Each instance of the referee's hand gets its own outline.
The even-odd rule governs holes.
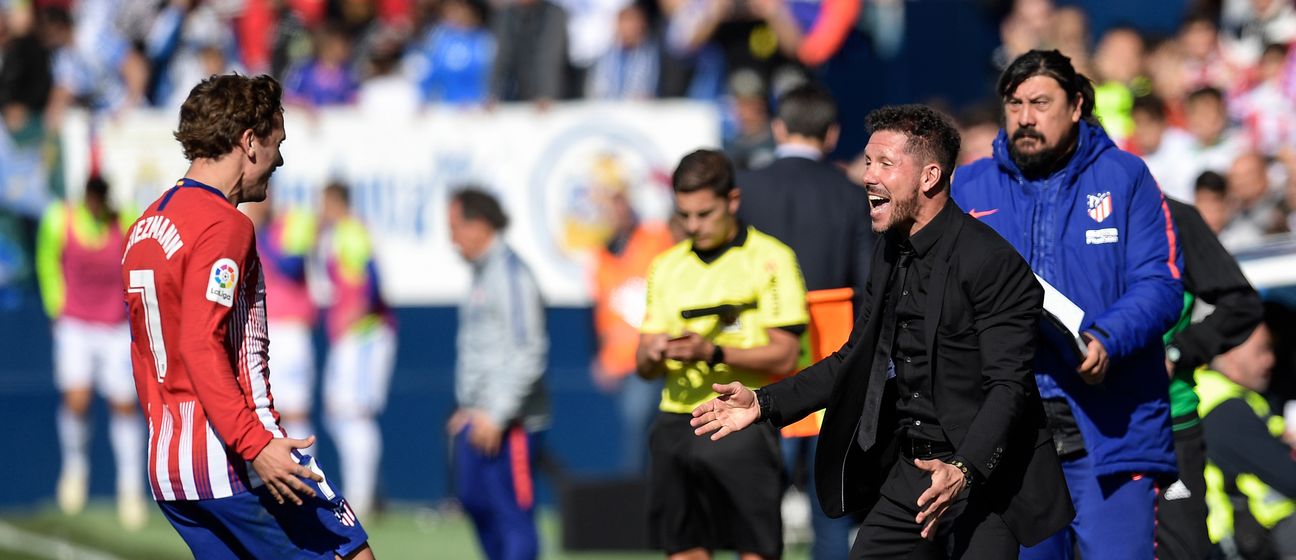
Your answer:
[[[703,403],[694,409],[690,423],[695,429],[695,435],[699,436],[714,432],[709,439],[713,441],[719,440],[730,433],[742,430],[759,419],[760,410],[756,400],[754,391],[737,382],[726,384],[713,384],[713,389],[719,396]]]
[[[293,449],[307,448],[315,444],[315,437],[311,436],[305,439],[281,438],[272,439],[261,451],[251,463],[253,468],[277,503],[282,504],[288,499],[296,505],[302,505],[301,495],[311,499],[316,495],[313,489],[304,483],[301,479],[309,479],[319,482],[323,480],[322,476],[295,461],[292,454]]]

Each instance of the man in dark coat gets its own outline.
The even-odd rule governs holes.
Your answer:
[[[863,305],[849,341],[838,352],[794,376],[754,391],[735,383],[714,386],[720,396],[694,409],[695,434],[720,438],[762,419],[782,426],[826,405],[815,466],[820,502],[830,517],[861,510],[866,515],[851,553],[853,558],[1003,558],[1016,556],[1019,546],[1037,543],[1070,523],[1074,511],[1044,417],[1031,366],[1044,293],[1023,258],[994,231],[968,216],[949,199],[950,174],[959,150],[959,135],[947,118],[921,105],[881,108],[867,118],[872,135],[865,151],[864,183],[869,193],[873,231],[884,234],[874,253]]]

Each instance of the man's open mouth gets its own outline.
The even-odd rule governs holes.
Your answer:
[[[891,201],[889,195],[876,192],[869,192],[868,197],[871,208],[874,213],[884,209]]]

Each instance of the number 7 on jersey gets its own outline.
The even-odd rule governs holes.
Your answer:
[[[167,368],[167,355],[162,333],[161,319],[153,270],[130,270],[129,275],[129,282],[128,293],[140,295],[145,314],[145,323],[150,349],[154,359],[157,381],[161,384],[166,376]]]

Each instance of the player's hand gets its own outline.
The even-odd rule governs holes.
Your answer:
[[[470,432],[468,438],[471,445],[488,457],[494,457],[498,452],[502,438],[502,429],[484,413],[478,412],[472,416]]]
[[[1077,369],[1077,371],[1086,384],[1095,385],[1103,382],[1109,366],[1109,357],[1105,348],[1099,340],[1085,332],[1082,336],[1088,341],[1088,347],[1086,357]]]
[[[691,425],[695,428],[694,433],[699,436],[714,432],[710,438],[714,442],[733,432],[740,431],[759,419],[760,411],[754,391],[737,382],[726,384],[713,384],[712,389],[720,395],[701,404],[692,411]]]
[[[936,526],[954,501],[966,488],[966,480],[961,470],[957,467],[939,460],[915,460],[915,464],[919,469],[931,473],[931,485],[918,499],[917,504],[919,512],[915,520],[922,527],[921,535],[923,539],[934,540],[937,535]]]
[[[677,338],[669,339],[666,343],[665,356],[671,359],[688,362],[708,361],[714,351],[714,345],[697,333],[688,332]]]
[[[471,422],[472,414],[471,410],[459,408],[455,410],[447,422],[446,429],[448,435],[452,438],[456,436]]]
[[[252,462],[253,468],[277,503],[282,504],[287,500],[299,506],[303,503],[300,497],[315,498],[315,491],[301,480],[310,479],[320,483],[324,478],[310,469],[296,462],[292,455],[292,450],[307,448],[315,444],[315,437],[311,436],[305,439],[281,438],[272,439],[261,451]]]

